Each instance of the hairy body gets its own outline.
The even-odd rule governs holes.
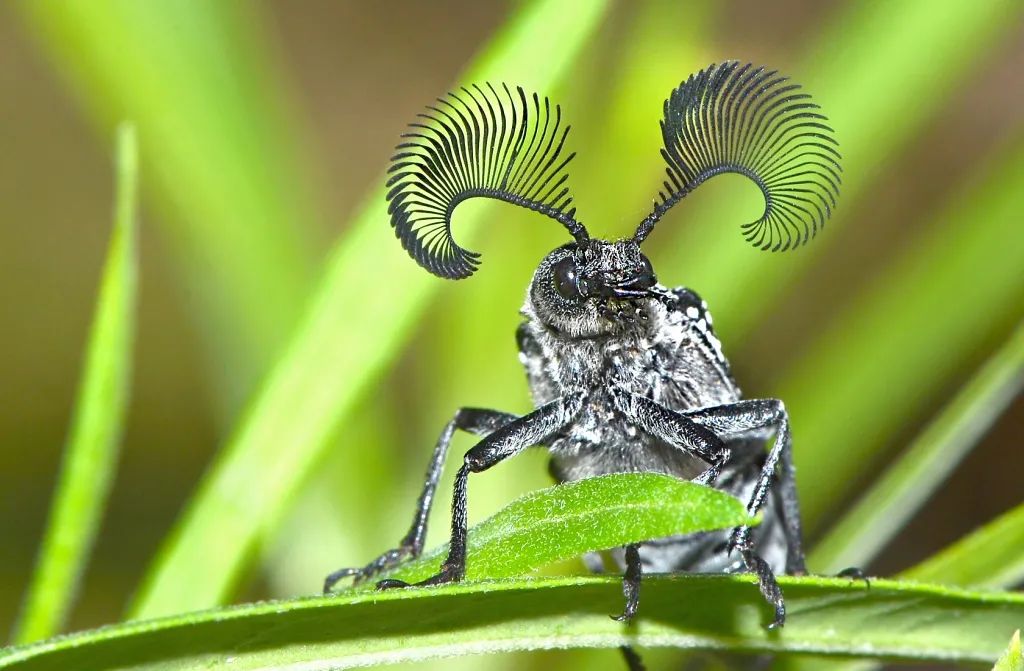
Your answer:
[[[622,316],[614,312],[600,333],[577,337],[551,324],[545,301],[531,288],[521,311],[525,319],[517,331],[517,342],[535,406],[540,407],[573,392],[582,392],[586,398],[576,419],[546,442],[551,454],[550,474],[559,482],[578,480],[603,474],[627,472],[657,472],[685,479],[699,478],[711,466],[707,461],[647,432],[617,409],[616,393],[639,395],[677,413],[729,405],[741,400],[743,394],[731,374],[706,303],[692,290],[654,285],[651,297],[629,304]],[[725,553],[729,532],[721,531],[655,540],[638,548],[644,572],[699,571],[744,571],[742,558]],[[744,432],[728,441],[732,457],[718,476],[715,486],[748,501],[766,462],[765,439],[772,437],[770,427]],[[787,565],[788,551],[776,496],[771,496],[763,508],[764,523],[754,530],[751,540],[755,548],[776,573],[803,569],[801,556],[799,568]],[[547,280],[543,263],[533,284]],[[599,557],[589,556],[588,565],[599,569]],[[625,568],[622,551],[613,553],[621,568]]]
[[[516,333],[534,404],[539,407],[573,391],[586,391],[588,400],[576,421],[551,441],[552,469],[559,481],[575,480],[607,473],[654,471],[690,479],[700,474],[709,465],[643,432],[634,424],[622,421],[609,392],[614,388],[647,397],[672,409],[682,411],[725,404],[742,398],[725,361],[711,344],[718,341],[707,326],[706,313],[693,293],[683,288],[660,299],[649,299],[636,308],[643,316],[620,332],[583,339],[572,338],[547,326],[528,300],[522,312],[526,319]],[[693,316],[686,314],[687,303]]]

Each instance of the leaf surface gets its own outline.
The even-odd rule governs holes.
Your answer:
[[[739,526],[749,521],[744,505],[737,499],[718,490],[654,473],[607,475],[550,487],[522,497],[470,531],[467,564],[467,579],[493,579],[522,575],[551,563],[580,556],[586,552],[608,549],[629,543],[675,535]],[[436,573],[448,550],[445,545],[387,575],[410,582],[422,580]]]
[[[183,671],[187,669],[288,669],[318,671],[475,653],[579,647],[616,647],[626,643],[639,646],[765,652],[794,652],[915,660],[992,663],[1005,649],[1007,633],[1024,621],[1024,595],[968,592],[938,586],[878,580],[867,591],[862,583],[838,579],[782,578],[790,616],[783,631],[766,630],[771,614],[750,576],[699,575],[647,577],[635,626],[630,628],[607,617],[622,608],[621,584],[617,577],[538,578],[466,583],[453,586],[382,592],[357,592],[333,597],[262,603],[108,627],[0,653],[0,669],[24,671],[108,671]]]

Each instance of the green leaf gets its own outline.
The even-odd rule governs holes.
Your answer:
[[[962,459],[1015,399],[1024,385],[1024,324],[1021,324],[1008,342],[997,352],[904,453],[815,547],[809,558],[811,567],[825,573],[833,573],[849,566],[866,566],[907,523],[927,499],[950,475]]]
[[[518,576],[556,561],[575,558],[586,552],[603,550],[645,540],[739,526],[750,522],[742,502],[724,492],[665,475],[650,473],[633,473],[601,476],[554,486],[531,493],[519,499],[470,531],[467,561],[467,579],[490,579]],[[385,576],[413,583],[435,574],[449,549],[445,545],[413,562],[404,565]]]
[[[622,609],[621,579],[614,577],[543,578],[473,582],[433,588],[349,593],[332,597],[261,603],[142,622],[133,622],[0,652],[0,668],[21,671],[65,671],[69,669],[155,671],[206,669],[244,670],[293,668],[320,671],[487,652],[629,645],[760,652],[791,652],[939,662],[992,662],[1005,647],[1006,633],[1024,621],[1024,595],[968,592],[939,586],[876,580],[868,591],[859,581],[817,578],[781,578],[790,614],[784,629],[775,631],[764,627],[771,615],[751,576],[701,575],[647,576],[635,625],[626,626],[608,617]],[[611,651],[608,664],[620,662]]]
[[[1024,580],[1024,553],[1020,552],[1024,545],[1024,504],[1021,504],[912,568],[902,573],[900,577],[923,581],[938,581],[957,585],[979,587],[1010,587]]]
[[[374,191],[329,260],[327,271],[308,312],[237,429],[203,481],[184,516],[168,540],[140,590],[133,616],[146,617],[212,606],[226,600],[262,535],[274,526],[327,448],[345,416],[369,384],[396,355],[415,321],[441,283],[416,266],[398,250],[389,226],[382,183]],[[532,62],[530,87],[548,91],[566,72],[567,66],[596,28],[608,4],[604,2],[574,4],[545,0],[525,4],[470,68],[473,80],[500,80]],[[468,222],[464,216],[459,225],[468,239],[480,217]],[[387,277],[389,282],[366,282],[371,277]]]
[[[23,643],[53,636],[61,626],[77,592],[79,580],[91,551],[116,467],[129,396],[134,331],[137,284],[136,215],[138,171],[137,145],[134,127],[125,123],[118,129],[116,156],[116,199],[113,228],[85,356],[85,362],[47,528],[14,640]]]
[[[259,6],[250,3],[183,0],[156,3],[119,0],[98,3],[31,0],[14,4],[40,48],[95,122],[103,131],[121,118],[134,119],[146,148],[146,181],[163,216],[154,218],[180,266],[189,296],[198,304],[212,371],[228,410],[236,409],[294,326],[314,280],[316,267],[309,237],[324,219],[311,192],[312,180],[301,150],[301,116],[289,108],[292,96]]]
[[[1006,650],[993,667],[993,671],[1024,671],[1024,656],[1022,653],[1020,630],[1018,628],[1014,633]]]

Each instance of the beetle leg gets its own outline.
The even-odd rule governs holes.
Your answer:
[[[710,464],[709,468],[693,481],[712,485],[732,454],[722,439],[765,433],[769,429],[775,429],[776,437],[747,505],[747,511],[752,515],[759,511],[770,489],[776,466],[781,459],[788,466],[784,484],[783,512],[786,519],[787,555],[787,570],[803,571],[803,555],[800,537],[800,519],[793,478],[788,417],[780,400],[752,400],[682,413],[668,409],[651,399],[620,390],[612,390],[616,407],[645,432],[691,453]],[[785,609],[782,594],[771,568],[754,550],[749,537],[750,527],[737,527],[731,536],[728,548],[739,552],[748,570],[757,575],[761,592],[774,609],[772,628],[785,624]]]
[[[328,592],[338,581],[353,575],[355,584],[364,581],[410,558],[416,558],[422,553],[429,515],[453,435],[457,429],[481,436],[485,436],[517,419],[516,415],[489,409],[463,408],[458,410],[452,420],[448,422],[438,439],[428,466],[424,486],[417,502],[414,518],[408,533],[401,539],[397,547],[384,553],[363,567],[340,569],[327,576],[324,583],[324,593]]]
[[[624,645],[619,648],[627,665],[628,671],[646,671],[646,668],[639,654],[634,650],[632,646]]]
[[[698,483],[712,485],[716,480],[723,466],[728,462],[731,452],[720,437],[713,430],[700,425],[683,414],[670,409],[649,398],[635,394],[619,388],[611,388],[611,397],[615,407],[631,422],[646,433],[666,443],[695,456],[709,464],[708,468],[693,480]]]
[[[774,613],[773,622],[767,626],[771,629],[784,626],[786,615],[785,605],[782,593],[772,570],[768,563],[749,547],[749,542],[747,538],[743,539],[748,543],[748,547],[739,546],[739,551],[748,570],[757,576],[760,591],[766,600],[773,606]]]
[[[639,554],[639,544],[630,544],[625,546],[625,554],[626,568],[623,578],[623,592],[626,602],[623,612],[617,616],[611,616],[614,620],[628,624],[637,613],[642,572],[642,566]]]
[[[804,574],[806,570],[802,541],[801,518],[795,483],[795,468],[792,455],[792,442],[787,412],[782,401],[775,399],[754,399],[683,413],[692,421],[713,431],[724,438],[738,438],[751,435],[765,435],[769,431],[775,433],[775,439],[747,505],[748,514],[754,515],[760,510],[770,490],[778,466],[778,487],[787,548],[786,574]],[[745,544],[750,529],[742,527],[735,530],[730,540],[729,550],[739,550]]]
[[[449,554],[438,573],[416,585],[429,585],[460,581],[465,573],[467,530],[467,483],[469,474],[486,470],[532,445],[540,444],[571,422],[582,409],[585,396],[581,391],[553,401],[530,413],[505,424],[490,434],[467,452],[455,480],[452,510],[452,530]],[[410,586],[405,582],[397,580],[383,580],[378,583],[378,589]]]

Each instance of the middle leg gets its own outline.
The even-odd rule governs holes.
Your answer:
[[[795,470],[792,458],[792,443],[787,413],[782,402],[775,399],[753,399],[684,413],[691,420],[726,437],[767,436],[774,432],[775,439],[762,467],[747,504],[747,512],[752,515],[760,511],[770,491],[777,467],[781,465],[779,482],[783,528],[787,547],[785,572],[789,574],[801,574],[806,572],[802,543],[801,520],[795,485]],[[775,610],[771,628],[783,626],[786,614],[784,600],[772,568],[759,554],[752,543],[750,527],[742,526],[733,531],[727,551],[738,551],[747,569],[758,577],[760,591]]]
[[[795,467],[792,455],[792,442],[787,413],[783,403],[776,399],[753,399],[687,412],[684,416],[726,438],[753,437],[768,437],[774,432],[775,438],[747,504],[748,513],[753,515],[760,511],[769,492],[778,467],[778,489],[787,547],[786,574],[806,574],[805,559],[802,544],[801,517],[795,483]],[[730,544],[730,549],[738,549],[749,536],[750,528],[742,527],[737,529]]]
[[[783,452],[791,448],[787,416],[782,402],[773,400],[746,401],[683,413],[669,409],[651,399],[621,390],[612,390],[617,409],[648,434],[698,457],[709,464],[708,469],[693,481],[714,485],[721,470],[731,457],[731,451],[721,438],[764,433],[774,428],[776,432],[775,444],[766,459],[747,505],[748,512],[753,515],[761,508],[769,491],[776,465]],[[785,607],[781,592],[771,568],[756,552],[750,540],[750,527],[740,527],[733,531],[728,550],[738,550],[747,569],[757,576],[761,592],[774,609],[774,618],[770,627],[781,626],[785,620]],[[791,501],[794,515],[787,523],[787,545],[796,547],[791,561],[802,568],[803,556],[799,543],[799,519],[794,489]]]
[[[625,546],[625,559],[626,567],[623,580],[623,591],[626,603],[623,611],[620,615],[611,617],[616,621],[629,623],[637,613],[642,573],[642,565],[639,553],[639,544],[630,544]]]

